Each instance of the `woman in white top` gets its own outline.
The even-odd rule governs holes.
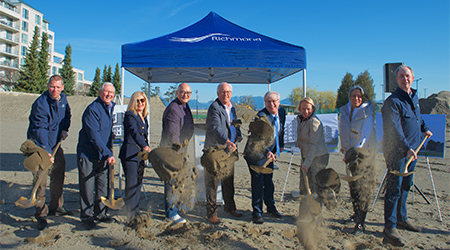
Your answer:
[[[355,222],[356,226],[353,232],[356,236],[364,231],[364,223],[369,203],[369,199],[374,181],[374,175],[373,158],[376,148],[375,125],[375,111],[373,103],[368,98],[365,89],[358,85],[354,85],[349,92],[349,102],[344,106],[340,108],[339,115],[339,132],[341,153],[347,153],[352,148],[357,149],[357,152],[365,152],[356,156],[360,158],[356,162],[353,158],[353,162],[363,163],[361,164],[354,164],[349,169],[353,175],[363,175],[360,179],[349,184],[354,213],[347,222]],[[346,154],[347,164],[349,156]],[[350,151],[355,153],[355,150]]]

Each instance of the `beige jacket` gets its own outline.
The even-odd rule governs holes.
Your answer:
[[[297,145],[301,151],[302,157],[304,161],[302,165],[309,168],[314,158],[320,156],[324,155],[328,153],[325,143],[323,125],[321,121],[313,114],[309,119],[303,119],[300,114],[297,117]]]

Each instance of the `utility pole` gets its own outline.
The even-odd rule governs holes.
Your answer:
[[[423,79],[421,78],[419,78],[415,80],[416,82],[417,95],[419,98],[419,86],[418,82]]]
[[[196,92],[196,115],[197,119],[199,119],[198,108],[198,90],[194,91]]]

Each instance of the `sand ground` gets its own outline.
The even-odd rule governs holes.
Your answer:
[[[82,97],[70,97],[69,102],[74,113],[68,139],[61,144],[65,152],[67,164],[64,191],[65,207],[75,212],[75,216],[48,217],[49,227],[42,231],[37,231],[34,209],[18,209],[13,203],[21,196],[30,197],[32,174],[21,166],[24,158],[19,150],[20,145],[25,141],[30,107],[37,95],[21,95],[0,93],[0,201],[0,247],[6,249],[96,249],[100,248],[123,249],[304,249],[296,236],[297,228],[295,220],[300,202],[290,193],[298,190],[300,156],[295,154],[288,178],[284,200],[280,201],[291,155],[287,153],[282,154],[277,163],[278,169],[274,173],[276,207],[284,216],[280,220],[264,214],[265,223],[261,225],[251,223],[251,205],[250,174],[243,157],[236,163],[235,174],[236,200],[237,206],[245,215],[240,218],[232,218],[220,208],[219,217],[223,222],[215,227],[207,223],[204,206],[198,203],[193,210],[181,215],[188,220],[188,224],[180,228],[172,227],[164,218],[163,185],[152,168],[145,169],[144,182],[145,193],[141,195],[140,209],[152,215],[149,227],[136,231],[125,227],[126,217],[125,210],[110,210],[110,214],[115,218],[116,222],[111,224],[99,224],[96,230],[86,231],[79,219],[78,173],[76,165],[76,150],[77,136],[81,126],[80,118],[83,110],[94,99]],[[406,243],[405,249],[450,249],[450,137],[447,131],[446,144],[446,158],[429,158],[442,218],[440,222],[426,158],[420,158],[416,168],[415,181],[431,204],[427,203],[418,192],[410,193],[408,204],[408,212],[410,220],[424,229],[421,233],[416,233],[399,230]],[[318,249],[401,249],[383,243],[383,195],[382,193],[367,217],[366,233],[357,237],[351,234],[354,225],[346,225],[341,222],[352,214],[348,184],[342,181],[338,207],[331,211],[323,210],[325,238],[318,245]],[[152,149],[157,146],[161,130],[161,117],[164,107],[153,101],[152,105],[151,136]],[[385,167],[383,156],[379,153],[376,158],[376,186],[372,193],[374,197],[384,173]],[[339,173],[345,173],[342,154],[331,154],[329,166]],[[120,192],[117,187],[119,170],[116,163],[116,193]],[[245,144],[241,143],[239,150],[242,152]],[[193,156],[189,157],[193,165]]]

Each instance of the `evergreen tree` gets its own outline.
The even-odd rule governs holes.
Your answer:
[[[102,83],[101,82],[100,73],[101,75],[101,71],[97,66],[96,70],[92,85],[91,86],[89,91],[87,95],[96,97],[98,95],[98,91],[100,88]]]
[[[64,93],[69,96],[75,94],[75,88],[74,90],[75,84],[75,73],[71,64],[71,55],[72,51],[70,43],[67,47],[66,45],[65,54],[65,56],[63,60],[63,66],[61,70],[60,74],[63,79],[65,87],[64,88]]]
[[[107,82],[112,82],[112,70],[111,65],[108,66],[107,75]]]
[[[375,97],[373,82],[373,80],[368,70],[366,70],[362,73],[360,73],[354,83],[354,85],[359,85],[363,87],[366,90],[368,98],[372,101],[374,101]]]
[[[18,84],[16,85],[16,89],[21,92],[36,93],[41,93],[41,90],[39,81],[40,77],[40,72],[38,62],[38,56],[39,30],[37,26],[35,26],[33,38],[30,46],[27,50],[27,52],[24,63],[21,67],[19,71],[19,75]]]
[[[43,93],[47,88],[48,77],[48,73],[50,68],[48,60],[49,56],[48,47],[49,49],[48,36],[46,32],[42,33],[40,50],[38,56],[38,62],[40,73],[40,77],[39,81],[40,85],[40,92]]]
[[[117,63],[115,68],[115,72],[112,78],[112,84],[114,85],[116,94],[121,94],[121,81],[120,68],[118,63]]]
[[[108,78],[107,65],[105,65],[103,70],[102,79],[102,84],[106,82],[108,82]]]
[[[353,76],[352,74],[347,72],[341,82],[341,86],[339,88],[337,93],[336,104],[336,108],[339,108],[343,106],[348,103],[349,99],[348,97],[348,93],[351,87],[354,85]]]

